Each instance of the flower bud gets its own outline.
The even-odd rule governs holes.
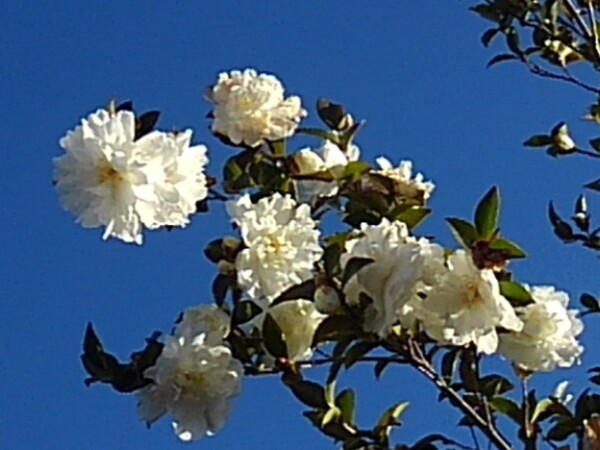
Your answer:
[[[318,311],[324,314],[334,314],[340,312],[342,305],[340,300],[339,295],[336,290],[332,287],[327,285],[322,285],[317,287],[314,295],[315,305]]]
[[[318,172],[324,169],[323,165],[323,161],[321,157],[314,152],[309,149],[303,149],[296,153],[293,157],[293,172],[297,175],[304,175],[313,174]]]

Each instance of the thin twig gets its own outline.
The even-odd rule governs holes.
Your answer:
[[[565,75],[555,73],[547,70],[532,62],[528,61],[527,66],[532,74],[545,78],[554,79],[567,82],[575,85],[586,90],[595,94],[600,95],[600,89],[594,87],[583,82],[572,76],[568,70],[564,69]]]
[[[471,419],[474,423],[488,438],[498,449],[505,450],[512,450],[511,446],[495,427],[493,424],[488,422],[464,400],[460,394],[447,384],[443,377],[439,376],[429,362],[425,359],[419,346],[411,340],[409,343],[409,350],[413,367],[422,373],[440,389],[446,396],[450,398],[452,404],[458,407],[465,415]]]
[[[535,450],[537,446],[536,443],[536,434],[535,430],[532,426],[531,421],[531,415],[532,413],[528,393],[527,381],[524,377],[522,380],[522,397],[523,395],[522,406],[523,410],[522,437],[523,442],[525,445],[525,450]]]

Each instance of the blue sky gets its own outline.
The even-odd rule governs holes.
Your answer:
[[[572,123],[575,137],[593,137],[594,127],[578,120],[593,99],[566,85],[531,78],[519,65],[502,65],[487,71],[484,64],[491,55],[478,41],[485,24],[467,10],[467,2],[330,1],[324,2],[72,1],[8,1],[0,18],[1,177],[0,276],[2,310],[0,376],[0,441],[4,449],[150,450],[181,447],[165,420],[149,431],[136,418],[135,400],[102,387],[84,388],[79,356],[85,322],[92,320],[108,348],[123,357],[142,346],[143,338],[156,329],[166,330],[184,307],[209,301],[213,267],[203,260],[203,244],[230,231],[220,208],[208,216],[197,216],[187,230],[147,233],[144,247],[101,241],[101,230],[83,230],[60,207],[51,183],[52,157],[60,154],[57,140],[86,114],[107,104],[108,98],[132,99],[140,110],[161,109],[160,129],[192,127],[196,131],[194,141],[209,145],[212,173],[220,173],[221,162],[233,153],[211,137],[205,115],[210,108],[201,95],[220,71],[250,67],[279,75],[289,92],[301,95],[310,112],[307,124],[317,125],[313,105],[320,96],[343,102],[356,117],[368,121],[358,140],[367,161],[384,154],[395,162],[408,158],[438,186],[432,203],[434,215],[420,232],[437,236],[444,244],[454,245],[443,219],[447,216],[470,217],[477,201],[492,184],[500,185],[504,201],[503,233],[526,248],[531,258],[514,266],[519,279],[534,284],[554,284],[568,291],[575,301],[583,291],[596,293],[599,260],[589,252],[560,244],[551,233],[546,217],[547,200],[553,199],[564,215],[569,214],[582,183],[598,177],[594,167],[582,159],[551,160],[541,153],[523,149],[520,143],[533,134],[546,131],[563,118]],[[303,408],[275,379],[248,379],[227,427],[216,437],[193,444],[199,448],[334,448],[300,415]],[[454,431],[456,416],[434,401],[436,393],[407,371],[391,370],[377,383],[366,366],[341,378],[341,386],[357,386],[361,424],[372,424],[392,401],[413,401],[405,426],[394,435],[409,444],[426,432]],[[570,371],[539,377],[538,386],[546,393]],[[599,339],[591,318],[584,342],[590,344]],[[597,357],[589,344],[583,365],[593,365]],[[583,368],[572,371],[582,381]],[[591,197],[592,212],[600,204]]]

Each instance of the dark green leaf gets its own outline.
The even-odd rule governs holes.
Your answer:
[[[382,375],[384,370],[387,368],[391,361],[387,360],[380,360],[375,364],[374,368],[374,372],[376,379],[380,379]]]
[[[287,358],[287,348],[283,334],[281,329],[275,320],[270,314],[266,314],[265,317],[262,328],[262,332],[264,340],[264,344],[267,351],[275,358]]]
[[[315,332],[312,345],[315,346],[321,342],[332,341],[337,341],[343,338],[355,336],[360,332],[361,328],[360,324],[356,318],[349,316],[333,315],[327,317],[320,323]]]
[[[499,54],[490,59],[486,65],[487,68],[490,68],[495,65],[499,63],[518,59],[515,55],[511,54],[503,53],[505,54]]]
[[[492,409],[510,418],[516,423],[520,425],[522,421],[522,414],[521,410],[517,404],[513,401],[507,398],[501,397],[495,397],[488,401]]]
[[[362,341],[355,344],[345,353],[344,358],[344,366],[347,370],[351,367],[363,357],[377,346],[377,344],[370,342]]]
[[[336,397],[335,402],[336,406],[340,409],[344,423],[351,425],[355,425],[356,399],[354,391],[347,389],[343,391]]]
[[[136,124],[135,135],[134,140],[137,140],[149,133],[153,130],[160,116],[160,111],[151,111],[143,114],[136,119]]]
[[[589,143],[590,145],[595,151],[600,153],[600,137],[590,140]]]
[[[600,179],[597,179],[593,181],[584,185],[584,187],[597,191],[600,191]]]
[[[490,243],[489,248],[493,250],[501,251],[506,258],[512,259],[525,258],[527,255],[524,250],[523,250],[515,243],[505,239],[497,239]]]
[[[300,380],[289,384],[288,385],[294,395],[304,404],[312,408],[327,409],[328,407],[325,397],[325,392],[323,387],[316,383],[304,380]]]
[[[566,440],[569,436],[577,431],[577,424],[574,424],[569,421],[565,422],[559,421],[551,427],[548,431],[546,435],[547,438],[552,441],[562,441]]]
[[[230,275],[218,274],[215,278],[212,285],[212,291],[215,301],[218,306],[222,306],[224,302],[227,295],[228,290],[237,287],[237,279],[235,275]]]
[[[481,41],[483,45],[487,48],[495,37],[497,36],[500,31],[498,28],[493,28],[486,30],[481,37]]]
[[[222,247],[223,239],[216,239],[207,244],[204,250],[205,255],[212,263],[217,263],[223,259],[224,255]]]
[[[490,375],[483,377],[480,381],[481,391],[484,396],[488,398],[492,398],[497,397],[514,389],[514,385],[510,381],[503,377],[499,375]]]
[[[412,230],[422,223],[425,219],[431,212],[431,209],[419,207],[409,207],[391,217],[389,218],[392,220],[397,220],[403,222],[407,225],[410,230]]]
[[[447,383],[451,383],[455,371],[457,366],[459,351],[458,349],[450,349],[443,357],[441,363],[441,373]]]
[[[367,258],[355,257],[349,260],[346,265],[342,277],[342,284],[344,285],[360,270],[367,265],[372,263],[375,261],[371,258]]]
[[[586,293],[583,293],[580,298],[580,302],[583,306],[589,310],[596,311],[600,311],[600,305],[597,299],[591,295]]]
[[[500,195],[497,187],[492,187],[486,194],[478,204],[475,213],[475,225],[479,235],[482,239],[487,240],[491,238],[498,229],[500,212]]]
[[[364,174],[368,172],[372,169],[371,165],[365,162],[361,161],[352,161],[345,166],[341,176],[342,179],[346,179],[351,182],[358,181]]]
[[[323,259],[324,269],[327,276],[331,278],[337,276],[340,271],[340,257],[342,253],[343,247],[342,245],[335,243],[328,245],[325,249]]]
[[[455,238],[464,248],[469,249],[472,245],[478,238],[478,234],[477,230],[473,225],[466,221],[458,218],[446,218],[447,221],[451,227],[451,230]]]
[[[233,323],[239,325],[247,322],[251,320],[261,313],[262,309],[258,305],[252,301],[246,300],[237,303],[234,308],[232,318]]]
[[[554,141],[552,137],[547,135],[535,135],[526,140],[523,144],[524,146],[533,147],[547,147],[553,144]]]
[[[233,357],[239,360],[244,363],[251,363],[251,357],[248,350],[243,333],[238,328],[234,328],[227,337],[227,342],[229,343]]]
[[[512,281],[500,281],[500,293],[514,303],[519,306],[524,306],[533,302],[533,299],[529,291],[528,291],[520,284],[516,282]]]
[[[304,299],[313,300],[316,287],[314,279],[310,279],[300,284],[293,286],[289,288],[277,297],[271,304],[271,307],[281,303],[287,301],[291,301],[300,299]]]
[[[337,131],[340,131],[344,129],[342,126],[347,113],[343,105],[334,103],[326,99],[319,99],[317,103],[317,112],[320,119],[330,128]]]

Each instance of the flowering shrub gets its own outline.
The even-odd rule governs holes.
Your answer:
[[[206,245],[205,256],[216,266],[212,289],[215,303],[190,308],[177,320],[171,333],[151,335],[145,348],[123,363],[105,351],[91,324],[86,331],[82,360],[90,383],[110,383],[118,392],[137,392],[140,419],[150,425],[168,414],[181,441],[193,441],[218,432],[225,424],[245,376],[280,375],[283,383],[308,410],[303,414],[317,429],[349,450],[465,447],[448,437],[432,433],[414,444],[392,444],[391,433],[408,404],[393,403],[374,427],[365,428],[356,422],[354,390],[335,391],[339,373],[360,361],[371,363],[378,378],[390,364],[418,371],[440,392],[440,398],[462,413],[460,425],[480,430],[497,449],[514,449],[498,423],[506,418],[515,425],[526,449],[536,448],[541,440],[552,445],[576,434],[584,448],[598,448],[600,396],[583,392],[571,410],[563,386],[554,394],[539,400],[526,382],[536,374],[577,365],[584,350],[578,339],[584,327],[567,294],[552,287],[523,284],[511,270],[510,261],[527,257],[523,249],[502,235],[500,223],[501,200],[499,188],[492,187],[476,206],[473,222],[458,218],[447,219],[458,244],[445,246],[418,234],[418,227],[431,212],[427,205],[436,185],[413,172],[412,161],[402,161],[397,168],[385,157],[377,158],[375,167],[361,159],[357,140],[361,126],[342,106],[323,99],[316,106],[323,128],[304,128],[299,125],[307,113],[298,96],[286,97],[282,83],[275,76],[250,69],[221,74],[217,83],[208,90],[212,134],[233,150],[220,179],[207,175],[208,149],[203,145],[191,145],[192,130],[170,134],[154,130],[158,112],[136,115],[130,102],[94,112],[59,142],[66,153],[55,159],[55,184],[63,206],[85,227],[105,227],[104,236],[142,245],[142,230],[187,225],[190,216],[223,205],[231,219],[231,233]],[[551,156],[570,154],[578,150],[562,124],[548,136],[536,136],[528,145],[549,146]],[[485,373],[482,364],[488,357],[508,362],[524,389],[520,399],[511,380],[497,373]],[[597,232],[579,238],[551,207],[551,223],[562,240],[583,240],[589,247]],[[498,18],[505,4],[533,5],[539,2],[495,2],[475,6],[475,11],[504,25]],[[566,65],[571,54],[550,36],[544,52],[555,64]],[[575,222],[585,233],[590,229],[585,200],[580,198]],[[325,383],[308,380],[312,366],[330,366]],[[321,228],[324,216],[338,216],[340,228],[329,235]],[[317,139],[313,147],[294,148],[294,137],[300,135]],[[595,298],[586,296],[587,313],[600,311]],[[520,49],[508,40],[511,49],[518,57]],[[549,1],[541,10],[552,9],[557,2]],[[509,34],[501,26],[493,32]]]

